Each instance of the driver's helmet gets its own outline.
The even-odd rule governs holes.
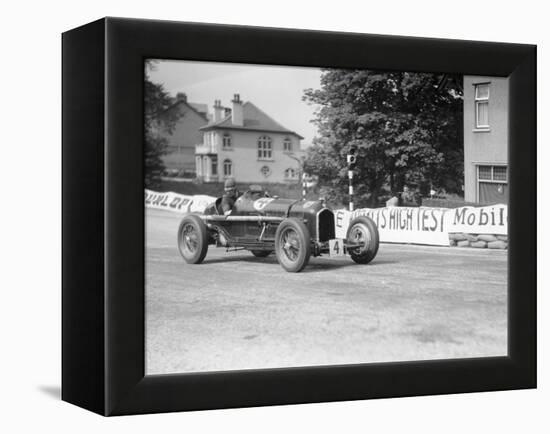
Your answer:
[[[234,179],[233,178],[229,178],[225,180],[224,187],[224,191],[229,194],[231,193],[235,193],[236,189],[236,183]]]

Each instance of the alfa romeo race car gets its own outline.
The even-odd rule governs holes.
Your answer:
[[[324,201],[310,201],[269,197],[266,192],[258,188],[246,192],[236,200],[232,212],[226,216],[221,209],[221,197],[205,209],[204,214],[191,213],[184,216],[179,226],[177,237],[178,248],[185,261],[191,264],[199,264],[205,259],[209,245],[224,247],[228,250],[249,250],[255,257],[265,257],[274,252],[280,265],[288,272],[300,272],[307,264],[311,255],[316,256],[327,253],[333,256],[340,256],[346,253],[358,264],[366,264],[372,261],[377,253],[379,245],[379,234],[375,224],[370,218],[363,216],[351,220],[345,240],[335,238],[334,212],[324,206]]]

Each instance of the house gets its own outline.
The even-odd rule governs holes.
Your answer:
[[[475,76],[464,76],[464,187],[465,201],[483,204],[508,203],[508,108],[509,83],[507,78]]]
[[[204,140],[195,147],[196,176],[205,182],[220,182],[229,177],[233,177],[237,182],[250,183],[268,183],[295,182],[299,179],[301,151],[300,142],[304,137],[284,127],[251,102],[242,102],[239,95],[235,93],[231,109],[223,107],[220,100],[214,102],[212,122],[200,128]]]
[[[195,145],[202,142],[202,133],[199,129],[208,124],[207,104],[192,103],[187,101],[187,96],[183,93],[178,93],[174,104],[167,109],[167,115],[175,115],[177,120],[172,131],[166,131],[162,133],[163,137],[167,139],[167,153],[162,157],[165,167],[170,171],[184,172],[191,173],[195,171]]]

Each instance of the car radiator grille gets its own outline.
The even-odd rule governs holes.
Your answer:
[[[333,212],[327,209],[322,209],[318,214],[318,238],[321,242],[330,240],[335,238],[334,215]]]

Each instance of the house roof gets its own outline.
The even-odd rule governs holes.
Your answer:
[[[287,129],[257,107],[252,102],[245,102],[243,105],[243,125],[233,125],[231,115],[229,115],[217,122],[206,125],[200,128],[200,130],[205,131],[216,129],[232,129],[254,131],[260,131],[275,132],[294,135],[303,140],[303,137],[291,130]]]
[[[188,102],[182,99],[176,101],[171,105],[163,111],[167,112],[183,104],[184,105],[201,117],[205,120],[208,121],[207,107],[203,112],[202,108],[208,106],[205,104]]]
[[[207,115],[208,111],[208,107],[207,104],[201,103],[197,103],[189,102],[188,105],[189,105],[197,111],[198,112]]]

